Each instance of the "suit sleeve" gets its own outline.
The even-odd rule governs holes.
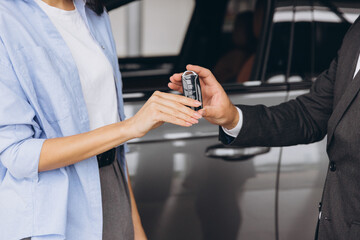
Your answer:
[[[230,138],[220,129],[219,139],[225,144],[244,146],[285,146],[310,143],[318,141],[324,138],[327,133],[327,124],[333,109],[333,104],[334,82],[336,77],[337,61],[336,57],[332,62],[328,70],[322,73],[317,79],[311,88],[310,93],[300,96],[296,99],[271,107],[267,107],[263,105],[250,106],[242,105],[237,106],[243,111],[243,126],[239,134],[236,138]]]
[[[29,103],[18,81],[6,52],[5,48],[0,39],[0,99],[1,97],[0,106],[0,183],[6,174],[8,174],[17,179],[22,179],[26,178],[36,180],[38,176],[38,164],[41,150],[44,139],[40,139],[41,129],[36,121],[35,112]]]

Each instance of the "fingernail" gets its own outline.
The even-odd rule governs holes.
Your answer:
[[[197,124],[199,121],[196,119],[191,119],[191,121],[193,124]]]
[[[202,118],[202,115],[197,112],[196,111],[193,115],[198,119]]]
[[[201,102],[197,101],[195,101],[195,104],[198,106],[202,105],[201,104]]]
[[[190,126],[194,125],[188,122],[187,121],[185,125],[190,127]]]

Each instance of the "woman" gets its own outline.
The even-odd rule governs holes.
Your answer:
[[[0,3],[0,202],[0,239],[87,239],[145,239],[126,169],[125,156],[126,146],[121,144],[130,139],[144,136],[149,131],[167,122],[183,126],[190,126],[198,122],[200,115],[186,106],[200,106],[198,102],[181,96],[156,92],[133,118],[125,120],[123,111],[121,75],[118,69],[116,53],[108,16],[100,2],[94,0],[86,3],[81,0],[3,0]]]

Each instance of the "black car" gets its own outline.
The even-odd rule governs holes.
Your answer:
[[[121,8],[117,8],[119,1],[108,2],[113,29],[118,46],[119,62],[124,84],[125,110],[128,118],[137,112],[154,90],[170,91],[167,87],[169,76],[176,72],[184,72],[187,63],[197,64],[211,69],[230,97],[234,104],[256,104],[275,105],[307,92],[318,75],[327,68],[341,44],[343,36],[360,13],[360,2],[355,0],[334,1],[296,0],[146,0],[133,2]],[[199,124],[187,129],[167,124],[141,138],[129,142],[130,151],[127,158],[135,196],[144,227],[149,239],[195,239],[289,239],[293,240],[313,239],[318,215],[318,208],[328,164],[324,141],[304,146],[265,148],[247,148],[223,147],[218,140],[218,128],[201,119]]]

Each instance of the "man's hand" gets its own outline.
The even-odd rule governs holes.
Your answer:
[[[203,68],[199,66],[191,65],[187,65],[187,70],[196,72],[199,76],[202,93],[203,103],[204,108],[199,111],[200,114],[210,122],[214,124],[222,126],[228,129],[234,128],[237,124],[239,120],[239,115],[237,110],[235,106],[233,105],[222,87],[211,72],[210,70]],[[176,91],[183,92],[181,80],[181,72],[170,77],[170,81],[171,81],[168,85],[171,89]]]

